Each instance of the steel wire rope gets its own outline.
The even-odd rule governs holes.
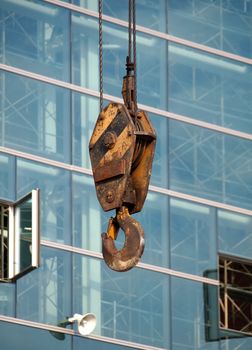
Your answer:
[[[100,112],[102,111],[103,107],[103,42],[102,23],[102,16],[103,4],[103,0],[99,0],[99,75],[100,99]]]

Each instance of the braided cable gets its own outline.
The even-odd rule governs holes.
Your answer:
[[[131,54],[132,46],[132,0],[129,0],[128,5],[129,5],[128,14],[128,52],[129,62],[133,61],[132,60],[132,52]]]
[[[133,20],[133,55],[134,73],[135,77],[134,82],[134,97],[136,105],[137,105],[137,79],[136,62],[136,26],[136,13],[135,4],[135,0],[131,0],[133,1],[132,7],[133,6],[132,12],[133,12],[132,18]]]
[[[103,49],[102,26],[102,14],[103,4],[103,0],[99,0],[99,74],[100,92],[100,112],[102,111],[103,107]]]

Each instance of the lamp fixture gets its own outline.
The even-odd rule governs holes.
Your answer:
[[[73,322],[77,322],[78,327],[78,331],[81,335],[86,336],[88,335],[95,329],[96,325],[96,317],[93,313],[88,313],[84,315],[78,314],[77,313],[72,316],[74,317],[69,317],[62,321],[57,324],[58,327],[66,328],[69,325],[75,323]],[[58,332],[54,331],[50,331],[51,334],[56,338],[60,340],[64,340],[65,338],[65,334],[63,333]]]

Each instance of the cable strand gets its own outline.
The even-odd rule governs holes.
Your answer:
[[[103,47],[102,28],[102,16],[103,4],[103,0],[99,0],[99,74],[100,92],[100,112],[102,111],[103,107]]]

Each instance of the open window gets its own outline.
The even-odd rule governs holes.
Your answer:
[[[4,202],[0,202],[0,281],[4,282],[13,281],[24,274],[39,266],[39,195],[39,191],[37,188],[24,197],[14,203]]]
[[[238,338],[246,336],[252,336],[252,261],[249,261],[230,256],[220,255],[219,258],[219,265],[218,270],[210,270],[205,272],[205,277],[215,278],[219,278],[219,287],[208,285],[204,285],[205,319],[205,332],[207,341],[211,341],[229,338]]]

